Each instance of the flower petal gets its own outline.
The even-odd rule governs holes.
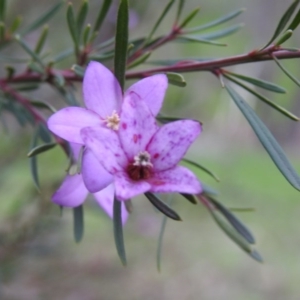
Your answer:
[[[109,173],[113,174],[126,168],[128,164],[128,161],[124,152],[121,147],[119,139],[116,133],[112,130],[104,128],[98,127],[85,127],[81,132],[83,140],[85,144],[93,153],[96,158],[100,163]]]
[[[196,176],[188,169],[184,167],[180,166],[176,166],[175,168],[169,169],[165,171],[154,173],[151,179],[147,180],[151,185],[150,191],[153,192],[163,193],[174,192],[182,193],[195,194],[200,193],[202,190],[200,183]]]
[[[125,94],[126,96],[132,92],[136,93],[141,99],[141,100],[145,101],[153,115],[156,116],[160,110],[162,105],[166,90],[168,86],[168,80],[166,75],[162,74],[157,74],[159,75],[154,75],[141,80],[129,87]]]
[[[146,150],[148,151],[151,156],[151,161],[153,165],[155,171],[161,171],[166,170],[175,166],[180,160],[184,155],[191,144],[196,138],[200,134],[201,128],[200,124],[198,122],[189,120],[183,120],[170,123],[160,128],[153,137],[151,141]]]
[[[103,118],[111,115],[114,110],[118,111],[120,108],[122,100],[122,94],[120,86],[117,80],[112,72],[99,62],[91,61],[87,67],[85,73],[83,80],[83,94],[84,100],[86,107],[94,111],[98,114]]]
[[[129,160],[132,160],[140,151],[144,151],[147,145],[157,129],[156,121],[154,117],[147,106],[145,102],[140,99],[138,95],[132,92],[124,98],[121,112],[120,117],[121,120],[119,130],[119,136],[124,150]]]
[[[123,200],[127,200],[140,194],[144,193],[150,189],[151,185],[147,182],[142,180],[140,181],[133,181],[129,179],[126,173],[122,173],[120,172],[114,175],[115,182],[114,180],[115,187],[115,191],[117,199],[122,201]]]
[[[84,183],[89,192],[94,193],[99,191],[111,184],[113,180],[113,176],[104,169],[103,167],[94,155],[90,149],[85,149],[84,153],[83,153],[81,170]]]
[[[60,110],[54,114],[49,118],[47,123],[49,128],[53,133],[62,138],[70,142],[82,144],[82,139],[80,134],[80,130],[85,127],[92,126],[100,126],[104,123],[97,114],[91,111],[84,108],[76,107],[68,107]]]
[[[114,186],[112,183],[102,190],[98,192],[93,194],[95,198],[98,203],[107,214],[110,218],[113,218],[113,212],[114,192]],[[128,218],[128,213],[124,203],[122,203],[122,221],[123,225],[125,224]]]
[[[88,191],[84,185],[81,175],[75,175],[71,176],[67,175],[64,180],[62,184],[57,191],[53,194],[52,199],[53,202],[59,205],[69,207],[75,207],[81,205],[84,201],[87,196],[88,192]]]

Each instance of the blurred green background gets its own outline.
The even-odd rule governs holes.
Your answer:
[[[197,173],[202,181],[220,191],[219,200],[227,207],[255,208],[253,212],[235,213],[253,232],[257,241],[256,247],[264,257],[264,264],[255,263],[222,233],[202,205],[193,206],[182,198],[174,198],[174,207],[182,217],[183,222],[168,221],[163,245],[161,273],[156,270],[156,247],[162,218],[143,197],[133,199],[134,211],[125,227],[125,236],[128,264],[126,268],[122,267],[116,253],[111,222],[91,198],[85,204],[85,235],[81,244],[74,244],[71,210],[65,209],[62,217],[58,207],[51,203],[50,197],[63,179],[68,162],[61,150],[57,148],[39,156],[39,169],[41,185],[41,195],[36,191],[30,175],[27,155],[33,128],[21,128],[10,114],[1,115],[9,126],[0,129],[0,299],[18,300],[53,299],[76,300],[119,300],[184,299],[219,300],[223,299],[264,300],[300,299],[300,254],[298,249],[300,245],[300,194],[288,184],[270,160],[247,123],[213,75],[204,72],[184,75],[188,84],[186,88],[169,86],[163,110],[165,114],[198,119],[203,122],[204,131],[187,155],[216,173],[222,181],[217,183],[203,173]],[[184,15],[199,5],[202,11],[191,25],[201,24],[242,7],[248,8],[235,22],[242,22],[246,25],[239,33],[223,39],[229,46],[220,47],[198,44],[185,44],[173,43],[157,51],[151,59],[190,57],[222,57],[247,52],[260,47],[270,38],[284,9],[289,5],[279,0],[250,1],[222,0],[200,1],[187,0]],[[281,144],[298,171],[300,170],[299,145],[299,124],[289,120],[245,93],[240,92],[253,106]],[[235,72],[279,83],[289,91],[286,95],[266,94],[273,100],[300,115],[299,90],[278,69],[273,62],[235,66],[229,69]],[[139,37],[148,32],[167,1],[163,0],[141,1],[131,1],[131,38]],[[50,23],[50,35],[47,47],[54,54],[70,46],[71,40],[67,31],[64,8]],[[22,14],[26,25],[55,1],[9,0],[8,17]],[[59,95],[46,87],[30,93],[28,97],[49,101],[58,108],[64,105]],[[98,42],[113,35],[117,0],[110,13],[99,35]],[[102,1],[91,0],[88,21],[93,22]],[[175,8],[163,23],[158,33],[167,33],[175,14]],[[286,66],[299,78],[299,64],[297,60],[284,62]],[[5,51],[11,55],[18,56],[21,50],[15,45]],[[35,44],[39,32],[34,32],[25,39],[29,43]],[[290,46],[299,46],[299,33],[288,42]],[[61,63],[60,67],[69,68],[74,62],[69,59]],[[78,84],[77,98],[81,100],[81,92]],[[76,8],[81,1],[73,1]]]

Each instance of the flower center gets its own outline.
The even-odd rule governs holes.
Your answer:
[[[143,179],[147,179],[151,177],[151,170],[153,166],[150,159],[150,154],[146,151],[141,151],[143,152],[139,152],[135,157],[134,155],[134,161],[128,165],[127,170],[127,172],[130,178],[135,181]]]
[[[115,110],[114,110],[111,115],[112,116],[107,116],[104,121],[106,123],[106,127],[107,127],[113,130],[117,131],[119,128],[120,119],[119,116]]]

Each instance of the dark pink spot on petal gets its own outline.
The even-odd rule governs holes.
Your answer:
[[[127,128],[127,124],[126,123],[122,123],[122,127],[125,131]]]
[[[155,153],[153,157],[155,158],[153,159],[157,159],[159,157],[159,153]]]
[[[133,139],[134,143],[137,143],[138,139],[138,137],[135,133],[133,136]]]

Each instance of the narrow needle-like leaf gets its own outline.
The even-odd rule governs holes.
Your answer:
[[[300,87],[300,81],[285,68],[276,57],[275,55],[272,55],[272,59],[273,58],[275,62],[279,67],[293,82]]]
[[[181,221],[181,219],[179,215],[166,204],[159,199],[158,197],[153,194],[149,192],[146,192],[145,195],[147,198],[157,209],[168,217],[172,219],[177,221]]]
[[[197,8],[193,10],[182,22],[182,23],[177,27],[181,29],[185,27],[198,13],[200,9],[201,8]]]
[[[82,240],[84,232],[84,216],[83,205],[79,205],[81,206],[74,207],[73,210],[73,220],[74,238],[76,243],[78,243]]]
[[[167,14],[168,12],[175,2],[175,0],[170,0],[167,4],[154,26],[150,33],[143,44],[143,45],[147,45],[148,42],[151,41],[152,38],[157,29]]]
[[[260,49],[262,50],[264,49],[272,43],[280,34],[283,31],[290,19],[298,5],[300,1],[300,0],[295,0],[288,8],[281,18],[277,26],[273,35],[267,44],[263,47]],[[293,28],[288,28],[291,29]]]
[[[31,157],[47,151],[51,149],[57,145],[56,143],[48,143],[46,144],[40,145],[35,147],[31,149],[27,155],[29,157]]]
[[[32,23],[28,26],[20,30],[20,34],[23,35],[24,35],[40,27],[46,23],[57,13],[64,3],[64,1],[60,1],[57,3],[46,12],[43,14]]]
[[[233,12],[220,18],[213,21],[209,23],[194,28],[186,29],[185,30],[186,33],[190,33],[197,32],[214,27],[221,24],[226,22],[236,17],[246,10],[244,9],[240,9],[238,10]]]
[[[254,111],[242,98],[239,94],[228,85],[225,86],[229,94],[235,103],[241,111],[253,129],[258,138],[279,170],[287,180],[295,189],[300,190],[300,179],[297,173],[292,166],[286,156],[284,152],[269,130],[259,118]]]
[[[199,164],[195,162],[185,158],[183,158],[182,161],[184,161],[200,169],[209,175],[213,178],[218,182],[221,180],[212,172],[206,168]]]
[[[207,199],[211,202],[212,202],[216,209],[218,209],[228,221],[237,231],[240,234],[245,238],[248,243],[253,244],[255,243],[255,240],[252,234],[246,226],[231,212],[224,206],[216,200],[210,197],[207,197]]]
[[[112,3],[112,0],[104,0],[102,6],[100,10],[95,24],[94,27],[93,31],[95,32],[99,31],[103,22]]]
[[[122,220],[122,211],[121,213],[122,207],[122,202],[115,198],[114,200],[113,207],[113,215],[114,235],[115,243],[118,255],[123,265],[126,266],[127,262],[126,259],[126,255],[124,241],[123,233]]]
[[[157,262],[157,269],[160,273],[161,269],[161,260],[162,250],[163,238],[165,230],[167,220],[167,216],[165,214],[163,217],[161,226],[159,236],[157,250],[157,256],[156,254]],[[169,199],[168,204],[170,207],[173,199]]]
[[[127,56],[128,44],[128,22],[129,18],[128,5],[128,0],[121,0],[118,12],[117,20],[116,37],[114,59],[114,72],[117,79],[121,87],[123,92],[124,86]]]
[[[261,100],[268,105],[275,109],[279,112],[290,118],[291,120],[298,121],[300,120],[299,117],[298,117],[289,111],[277,104],[273,102],[264,96],[258,93],[254,90],[253,90],[239,81],[225,74],[224,75],[225,77],[236,84],[240,86]]]

